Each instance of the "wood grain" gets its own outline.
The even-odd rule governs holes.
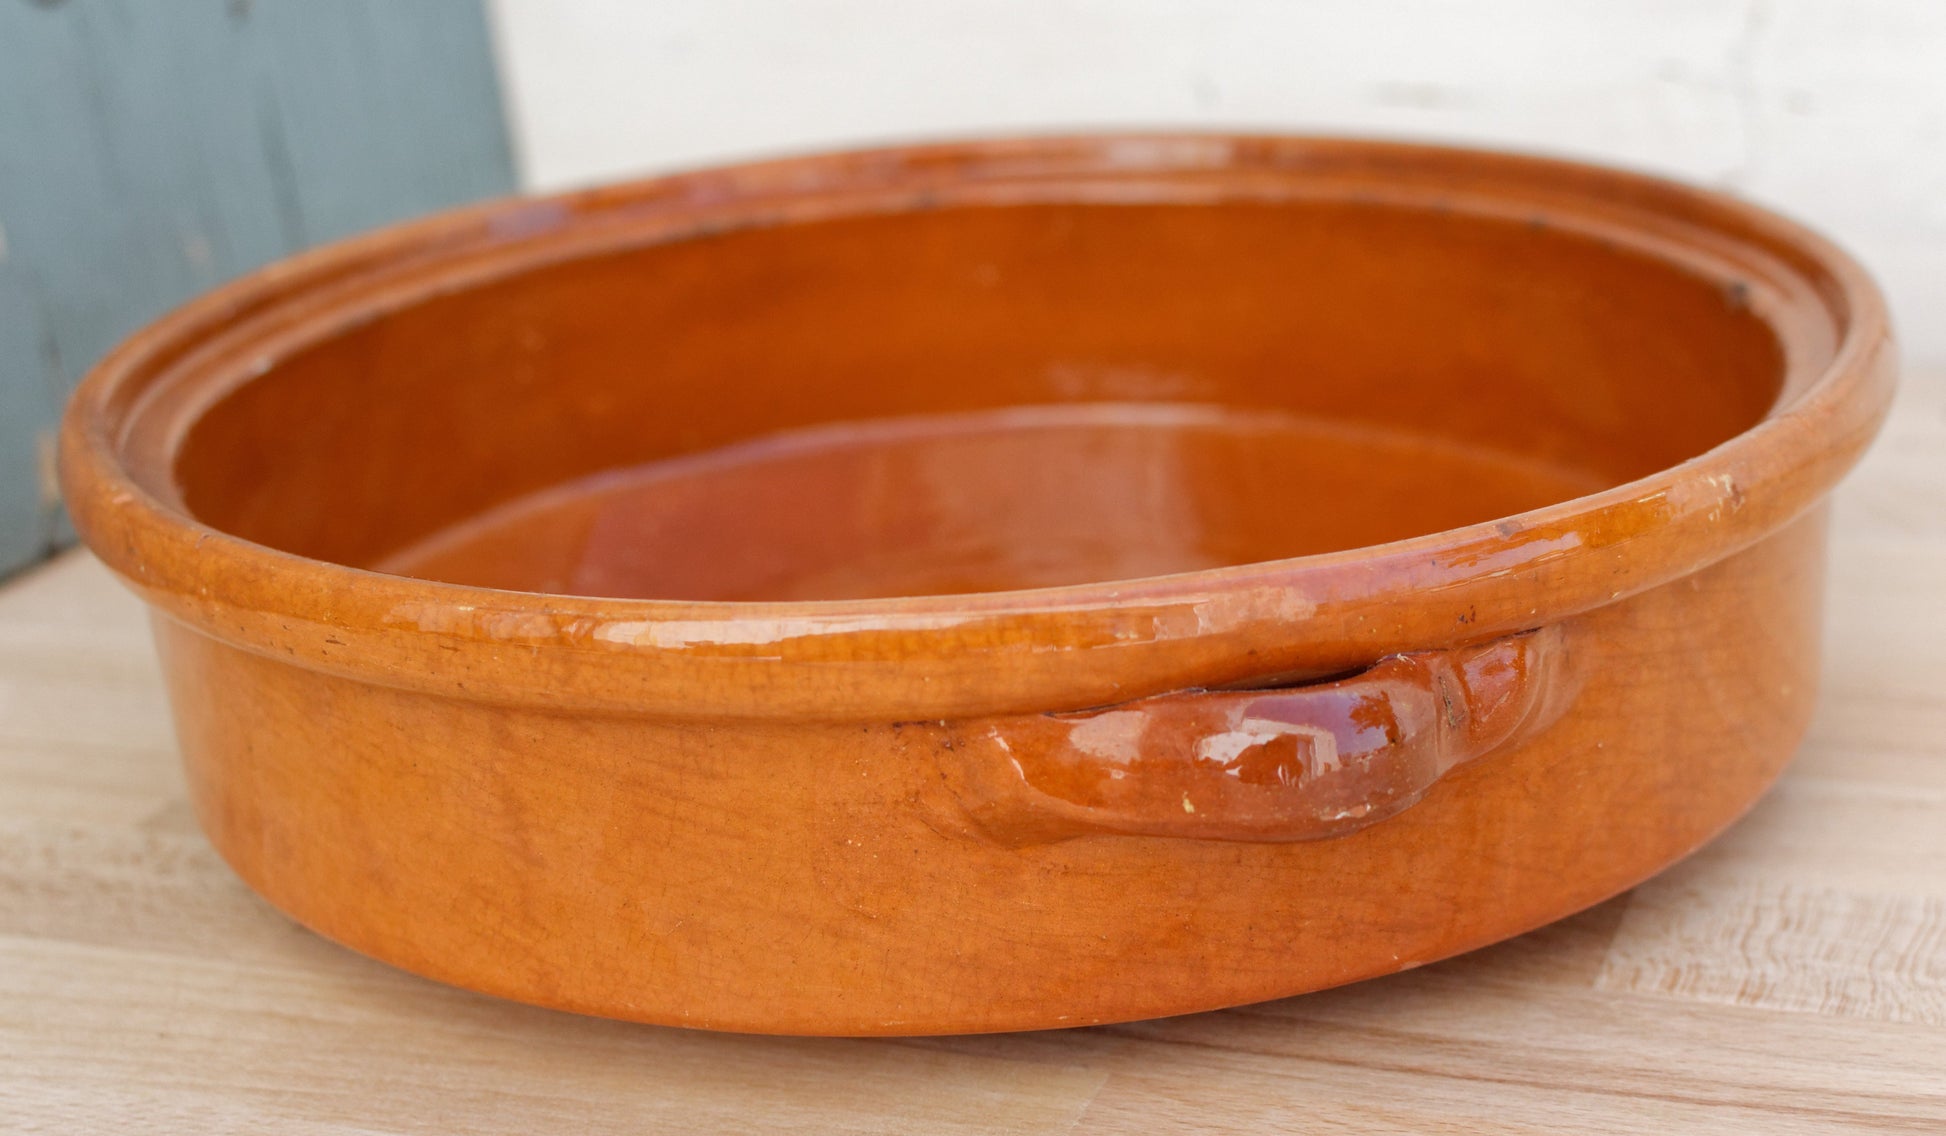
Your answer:
[[[1516,941],[1401,976],[1264,1006],[1119,1027],[1034,1034],[897,1041],[804,1041],[713,1035],[577,1018],[474,996],[406,976],[303,932],[251,895],[214,856],[189,819],[139,605],[83,554],[70,555],[0,591],[0,1132],[231,1131],[307,1133],[698,1130],[1111,1132],[1300,1130],[1326,1132],[1937,1132],[1946,1126],[1946,631],[1946,512],[1946,371],[1913,374],[1882,444],[1842,492],[1835,536],[1825,698],[1809,744],[1779,787],[1723,839],[1634,893]]]

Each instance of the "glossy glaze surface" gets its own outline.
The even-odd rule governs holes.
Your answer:
[[[1228,692],[1194,691],[1132,701],[1101,710],[968,722],[941,741],[948,783],[981,834],[1009,844],[1030,844],[1100,834],[1275,842],[1324,839],[1353,833],[1413,805],[1450,769],[1500,749],[1517,747],[1550,727],[1580,686],[1558,625],[1457,650],[1394,656],[1353,677],[1292,688]]]
[[[1515,514],[1607,487],[1596,472],[1428,435],[1262,411],[1155,402],[1078,404],[848,423],[796,431],[582,479],[515,499],[392,554],[374,565],[382,570],[465,585],[573,595],[721,601],[824,600],[987,592],[1084,584],[1247,564],[1378,544]]]
[[[865,1034],[1020,1028],[1178,1012],[1312,989],[1443,956],[1543,923],[1632,884],[1713,834],[1769,783],[1804,727],[1815,673],[1823,496],[1872,436],[1890,394],[1892,355],[1878,295],[1847,258],[1791,224],[1715,195],[1586,167],[1437,149],[1304,139],[1181,137],[991,143],[798,159],[463,212],[318,253],[227,287],[133,338],[78,393],[63,436],[63,480],[83,534],[153,605],[201,820],[245,880],[323,933],[428,975],[570,1009],[720,1028]]]

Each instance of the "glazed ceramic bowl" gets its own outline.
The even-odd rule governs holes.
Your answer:
[[[464,210],[302,256],[223,287],[135,335],[76,394],[61,439],[64,490],[88,544],[150,603],[196,809],[216,848],[269,901],[336,941],[441,981],[570,1010],[718,1029],[844,1034],[984,1031],[1123,1020],[1275,998],[1411,967],[1531,929],[1626,889],[1710,839],[1764,791],[1804,733],[1816,683],[1826,496],[1881,421],[1895,369],[1880,297],[1852,261],[1797,225],[1716,194],[1574,164],[1407,145],[1192,135],[978,143],[802,158]]]

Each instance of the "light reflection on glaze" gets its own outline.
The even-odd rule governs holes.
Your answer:
[[[1552,627],[1475,647],[1395,656],[1356,676],[1335,682],[1278,690],[1164,695],[1091,713],[1024,716],[954,728],[939,757],[943,771],[977,831],[1004,844],[1034,844],[1099,833],[1252,841],[1302,841],[1339,836],[1394,815],[1420,798],[1446,771],[1543,730],[1567,706],[1575,686],[1561,627]]]
[[[1425,433],[1349,421],[1186,403],[1086,402],[901,417],[807,428],[557,484],[442,528],[384,556],[373,567],[411,577],[533,593],[681,601],[759,603],[981,594],[1158,577],[1365,547],[1505,516],[1581,495],[1604,484],[1596,473]],[[1211,591],[1186,627],[1159,627],[1158,638],[1197,633],[1251,619],[1303,620],[1314,610],[1309,597],[1293,592]],[[718,644],[735,632],[705,632],[692,638]],[[687,645],[652,632],[652,645]]]
[[[1554,533],[1538,530],[1520,530],[1504,525],[1497,540],[1479,544],[1438,561],[1446,568],[1476,573],[1491,578],[1538,568],[1572,553],[1583,546],[1583,535],[1577,531]]]

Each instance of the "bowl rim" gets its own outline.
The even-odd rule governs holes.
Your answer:
[[[1348,138],[1167,132],[975,140],[845,151],[748,163],[536,197],[512,197],[436,214],[282,259],[202,295],[133,334],[92,369],[71,398],[60,435],[60,481],[78,531],[104,561],[162,611],[232,645],[343,675],[474,698],[528,701],[547,696],[590,708],[684,713],[819,714],[835,696],[852,709],[906,707],[915,718],[1014,708],[1071,709],[1184,687],[1333,672],[1396,653],[1511,633],[1609,604],[1732,555],[1812,509],[1865,449],[1890,404],[1895,364],[1885,303],[1867,273],[1842,250],[1802,225],[1724,194],[1599,165],[1473,149]],[[1787,366],[1779,397],[1761,421],[1704,453],[1625,484],[1505,518],[1367,547],[1178,574],[989,593],[778,602],[619,599],[498,590],[404,577],[296,555],[224,533],[188,513],[168,476],[183,423],[287,351],[426,296],[600,251],[864,213],[1022,202],[1207,202],[1323,196],[1527,219],[1614,240],[1705,273],[1735,272],[1746,302],[1778,335]],[[425,664],[426,638],[479,647],[519,645],[532,653],[526,665],[469,656],[470,684]],[[1065,666],[1027,665],[1006,681],[985,674],[1056,646]],[[797,672],[803,696],[774,698],[777,666]]]

